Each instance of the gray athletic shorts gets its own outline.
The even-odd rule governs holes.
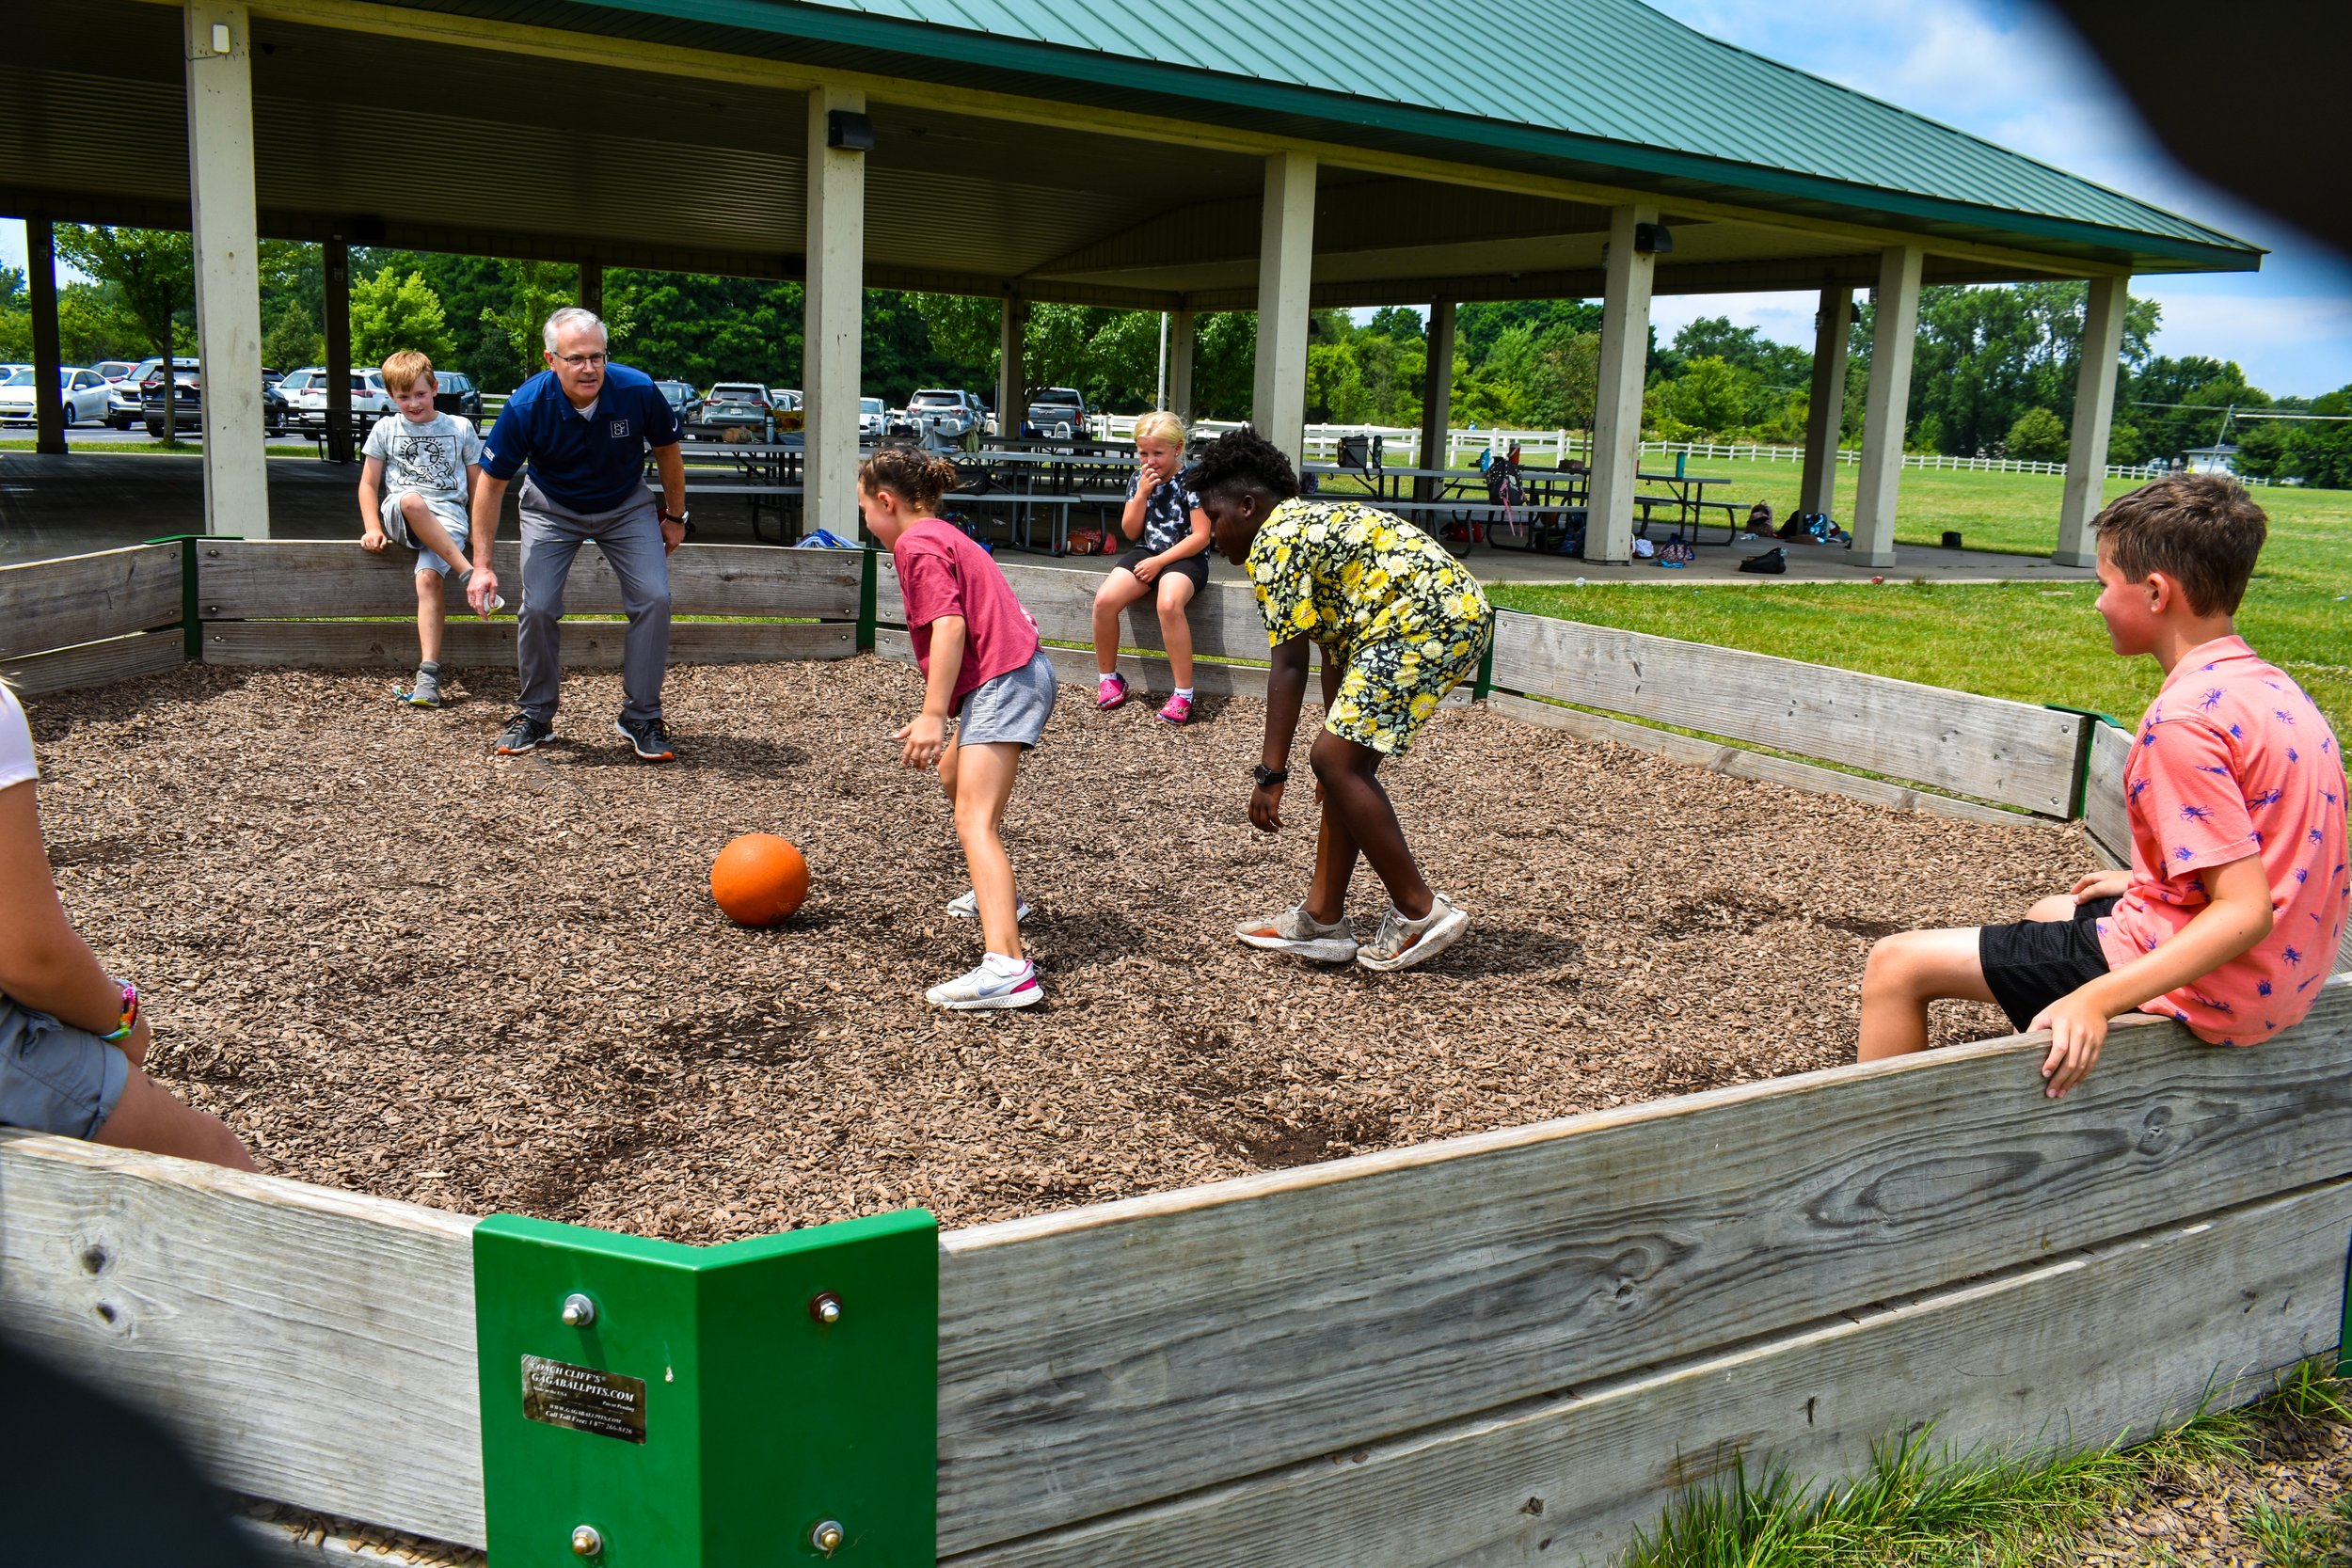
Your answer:
[[[417,550],[416,571],[430,571],[444,576],[451,570],[447,562],[420,545],[410,534],[401,504],[405,496],[412,492],[388,491],[381,501],[380,519],[384,531],[394,542]],[[429,511],[452,536],[453,543],[462,554],[469,547],[469,515],[462,503],[424,497]]]
[[[122,1094],[131,1069],[123,1052],[90,1034],[0,996],[0,1125],[87,1139],[100,1132]]]
[[[1009,742],[1034,748],[1047,723],[1057,694],[1057,685],[1047,654],[1041,648],[1026,665],[991,679],[966,695],[960,713],[958,744],[969,745]]]

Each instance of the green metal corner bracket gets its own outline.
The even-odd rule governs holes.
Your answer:
[[[2092,736],[2098,723],[2103,722],[2114,727],[2122,728],[2113,717],[2101,711],[2062,704],[2042,704],[2045,709],[2074,715],[2091,721],[2079,735],[2077,741],[2073,791],[2068,809],[2068,819],[2073,820],[2085,816]]]
[[[874,651],[876,643],[878,592],[878,550],[869,546],[863,552],[857,639],[857,650],[862,653]]]
[[[501,1568],[742,1568],[834,1560],[896,1568],[935,1561],[938,1225],[927,1211],[912,1210],[703,1248],[508,1215],[489,1216],[473,1232],[482,1442],[489,1558]]]
[[[199,602],[198,542],[208,536],[199,534],[176,534],[147,540],[148,545],[178,544],[181,547],[183,632],[184,660],[201,662],[203,646]]]

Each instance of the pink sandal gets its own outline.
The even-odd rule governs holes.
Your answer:
[[[1192,711],[1191,700],[1181,695],[1172,695],[1157,713],[1159,719],[1172,725],[1183,725],[1188,721]]]
[[[1097,711],[1109,711],[1121,705],[1129,699],[1129,686],[1122,677],[1114,673],[1098,678]]]

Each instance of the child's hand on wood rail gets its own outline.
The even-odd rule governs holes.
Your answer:
[[[2028,1031],[2047,1028],[2052,1034],[2051,1048],[2042,1068],[2048,1098],[2061,1098],[2086,1078],[2100,1057],[2109,1022],[2104,1010],[2077,990],[2047,1006],[2031,1022]]]

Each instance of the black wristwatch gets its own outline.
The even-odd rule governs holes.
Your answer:
[[[1260,763],[1253,768],[1253,776],[1257,788],[1269,788],[1285,783],[1288,776],[1287,769],[1270,768]]]

